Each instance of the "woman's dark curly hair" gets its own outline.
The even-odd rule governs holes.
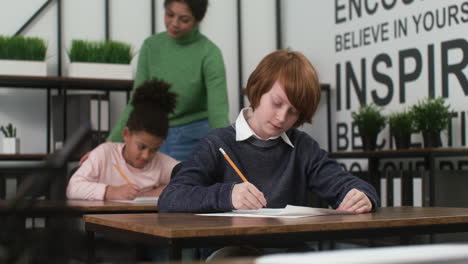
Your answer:
[[[181,2],[187,4],[187,5],[190,9],[197,22],[201,22],[205,16],[208,4],[208,0],[165,0],[164,3],[164,7],[167,7],[170,3],[175,2]]]
[[[133,110],[131,113],[127,122],[127,126],[129,130],[135,132],[140,131],[144,131],[148,133],[159,137],[166,138],[168,133],[169,122],[168,115],[174,111],[176,104],[176,94],[172,92],[169,92],[170,85],[162,80],[152,79],[138,86],[132,99]]]

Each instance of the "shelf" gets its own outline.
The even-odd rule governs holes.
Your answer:
[[[46,154],[0,154],[0,161],[37,161],[44,160],[50,155]]]
[[[413,149],[391,150],[367,151],[338,152],[330,152],[329,156],[336,159],[366,158],[397,158],[420,157],[425,157],[430,155],[436,157],[459,156],[468,156],[468,148],[417,148]]]
[[[0,75],[0,87],[13,87],[30,89],[35,88],[69,89],[84,90],[127,91],[127,92],[131,91],[133,84],[133,80],[98,79],[84,78],[56,77],[21,76],[7,75]]]
[[[371,176],[370,180],[379,194],[381,193],[380,184],[381,171],[379,169],[379,160],[387,158],[424,158],[425,166],[428,173],[428,177],[423,177],[423,206],[435,206],[435,181],[434,183],[436,167],[435,166],[435,158],[441,157],[468,156],[468,148],[416,148],[414,149],[392,150],[370,151],[342,152],[330,152],[329,156],[335,159],[368,159],[368,170]],[[415,174],[411,172],[405,172],[400,170],[401,173],[406,173],[405,180],[410,182],[409,189],[406,193],[403,193],[403,197],[409,197],[410,194],[412,200],[412,178]],[[393,195],[393,192],[387,192],[387,194]]]

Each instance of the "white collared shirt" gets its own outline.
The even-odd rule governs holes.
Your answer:
[[[247,121],[252,115],[253,111],[251,107],[248,107],[241,110],[237,118],[235,123],[236,137],[236,141],[242,141],[246,140],[252,136],[254,136],[259,139],[262,140],[258,135],[257,136],[253,130],[252,130]],[[284,132],[280,135],[275,137],[271,137],[266,140],[275,139],[281,137],[285,143],[289,145],[294,148],[294,146],[285,132]]]

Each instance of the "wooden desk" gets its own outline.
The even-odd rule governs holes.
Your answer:
[[[124,214],[102,215],[84,215],[85,227],[88,232],[90,249],[89,254],[90,259],[94,258],[93,240],[95,231],[109,236],[120,237],[126,241],[130,239],[148,242],[171,249],[171,259],[178,260],[181,256],[181,247],[219,247],[231,245],[243,245],[247,244],[267,247],[282,242],[292,243],[297,242],[357,238],[372,238],[390,236],[459,232],[468,231],[468,208],[414,207],[390,207],[381,209],[373,213],[354,215],[335,215],[311,217],[295,219],[232,217],[198,216],[193,214]]]
[[[106,201],[71,200],[64,201],[50,200],[38,200],[32,207],[24,211],[18,212],[22,215],[28,217],[46,217],[66,214],[67,215],[76,215],[80,216],[86,214],[112,214],[135,213],[153,213],[157,212],[157,204],[141,204]],[[8,205],[10,201],[6,200],[0,200],[0,215],[12,213],[8,211]]]

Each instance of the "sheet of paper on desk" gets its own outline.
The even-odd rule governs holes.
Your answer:
[[[140,204],[143,203],[157,204],[158,200],[159,197],[136,197],[135,199],[131,200],[113,200],[111,201],[117,202],[134,203]]]
[[[315,216],[323,215],[344,214],[355,214],[351,212],[332,210],[334,209],[318,208],[307,207],[299,206],[288,205],[284,208],[280,208],[276,209],[270,208],[264,208],[256,210],[235,210],[231,212],[221,213],[199,214],[197,215],[214,216],[226,216],[249,217],[264,217],[287,218],[297,218]]]

